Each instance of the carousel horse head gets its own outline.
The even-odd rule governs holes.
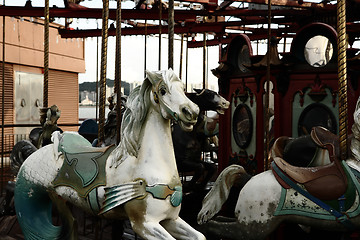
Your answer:
[[[29,137],[32,143],[38,148],[39,148],[48,144],[51,143],[51,134],[56,130],[62,131],[61,130],[61,129],[57,127],[57,122],[60,117],[61,112],[59,108],[55,105],[50,106],[52,107],[45,108],[45,107],[40,109],[40,123],[42,127],[40,128],[35,128],[30,132]]]
[[[57,121],[60,117],[61,112],[59,108],[55,105],[50,106],[52,107],[46,108],[41,108],[40,111],[40,122],[43,127],[46,126],[53,126],[57,124]]]
[[[194,125],[197,121],[197,117],[199,113],[199,109],[197,105],[192,102],[185,94],[184,89],[184,85],[181,81],[171,69],[163,71],[146,71],[146,77],[142,85],[134,89],[127,98],[126,105],[126,109],[122,117],[121,132],[122,140],[112,156],[112,162],[118,164],[125,155],[129,155],[137,157],[140,133],[143,125],[150,112],[158,112],[164,120],[173,120],[179,124],[184,131],[192,131]]]
[[[159,107],[157,107],[160,111],[162,116],[166,119],[170,119],[174,120],[179,123],[182,128],[186,131],[190,131],[193,129],[193,125],[196,123],[199,112],[198,106],[188,99],[185,94],[184,89],[184,85],[179,78],[178,78],[171,68],[167,71],[155,72],[146,71],[147,79],[151,82],[152,86],[153,102]]]
[[[188,95],[190,99],[196,103],[199,107],[201,111],[205,111],[210,110],[215,111],[219,114],[224,114],[225,110],[229,109],[230,103],[229,101],[228,101],[216,92],[212,90],[208,89],[196,89],[194,88],[195,93],[191,93]]]

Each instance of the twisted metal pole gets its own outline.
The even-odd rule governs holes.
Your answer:
[[[264,124],[265,132],[265,146],[264,167],[264,171],[269,169],[269,165],[268,156],[270,149],[269,150],[270,136],[269,126],[270,116],[270,76],[271,72],[270,65],[270,59],[271,37],[271,0],[268,0],[268,33],[267,58],[266,79],[265,103],[264,105],[265,111],[265,120]]]
[[[116,132],[117,134],[116,143],[119,144],[121,139],[120,131],[121,127],[121,118],[122,120],[121,113],[121,0],[117,0],[116,21],[116,49],[115,70],[115,89],[117,96],[116,110],[117,124]]]
[[[348,117],[347,108],[347,79],[346,44],[347,44],[346,39],[346,0],[337,0],[337,29],[338,37],[337,41],[338,59],[338,70],[339,92],[339,129],[340,147],[340,151],[341,159],[343,160],[347,159],[347,136],[348,122],[347,115]]]
[[[45,0],[44,15],[44,63],[44,77],[43,96],[43,107],[47,108],[48,106],[48,85],[49,65],[49,0]]]
[[[2,100],[2,110],[1,114],[2,118],[1,120],[2,128],[1,126],[2,131],[1,136],[1,194],[0,194],[2,197],[3,193],[4,171],[4,146],[5,148],[4,141],[4,129],[5,119],[4,121],[5,115],[5,111],[4,109],[5,105],[4,101],[5,101],[5,55],[5,17],[4,15],[2,19],[3,23],[3,29],[2,48]],[[5,0],[4,2],[4,7],[5,5]]]
[[[106,79],[107,57],[108,29],[109,7],[109,0],[103,0],[102,21],[102,38],[101,59],[100,82],[100,90],[99,113],[99,119],[98,138],[98,142],[101,143],[104,141],[104,135],[105,113],[106,91]]]

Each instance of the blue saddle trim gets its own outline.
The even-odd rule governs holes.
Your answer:
[[[295,190],[304,196],[312,201],[319,206],[327,211],[336,218],[337,221],[343,224],[346,228],[352,230],[356,228],[348,218],[348,216],[339,212],[335,209],[324,203],[324,202],[310,194],[299,186],[289,178],[285,175],[275,163],[276,162],[272,162],[271,165],[274,170],[278,175],[278,176]]]

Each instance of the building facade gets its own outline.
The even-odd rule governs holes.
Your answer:
[[[42,19],[35,18],[5,17],[5,26],[2,18],[0,18],[1,25],[5,27],[5,54],[3,54],[3,35],[1,31],[0,36],[0,59],[5,61],[4,81],[0,81],[1,90],[0,93],[4,92],[4,98],[0,97],[0,102],[2,107],[2,99],[4,99],[4,121],[5,127],[4,132],[5,136],[20,134],[28,134],[31,128],[8,127],[9,125],[18,124],[39,124],[39,110],[43,105],[44,67],[44,23]],[[61,116],[57,124],[78,123],[78,101],[79,97],[78,84],[78,73],[85,73],[84,44],[83,39],[62,39],[58,33],[58,29],[60,25],[51,23],[49,31],[49,68],[48,91],[48,107],[55,104],[61,109]],[[63,130],[68,130],[77,131],[77,126],[71,127],[62,127]],[[2,77],[2,69],[0,66],[0,72]]]

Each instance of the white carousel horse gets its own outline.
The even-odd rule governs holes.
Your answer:
[[[48,145],[36,151],[25,160],[20,169],[17,177],[15,193],[15,206],[18,219],[26,239],[76,239],[75,224],[65,203],[68,202],[86,211],[104,218],[119,219],[129,218],[134,231],[144,239],[161,240],[185,239],[190,240],[206,238],[202,234],[194,229],[178,216],[180,210],[182,194],[182,189],[176,165],[171,137],[170,121],[175,120],[187,130],[192,130],[197,118],[199,111],[198,107],[185,96],[183,84],[171,69],[166,71],[152,72],[147,72],[147,76],[142,85],[136,88],[129,96],[121,128],[122,141],[117,147],[103,148],[92,148],[90,143],[78,134],[72,133],[61,134],[56,131],[53,135],[53,144]],[[51,201],[59,209],[59,213],[62,218],[62,226],[54,226],[51,221]]]
[[[217,220],[212,218],[217,214],[228,197],[230,189],[238,180],[242,176],[246,173],[243,167],[236,165],[232,165],[224,169],[218,177],[213,187],[204,199],[202,208],[198,215],[198,223],[203,225],[213,234],[232,239],[264,239],[268,236],[283,222],[290,222],[325,230],[344,232],[349,232],[360,229],[360,201],[359,194],[360,186],[359,182],[360,164],[360,97],[354,115],[355,122],[352,128],[353,136],[351,143],[351,156],[345,161],[336,160],[337,153],[331,151],[336,150],[334,142],[322,147],[328,147],[328,149],[319,148],[320,152],[314,160],[311,167],[295,167],[286,163],[282,157],[283,147],[288,139],[284,137],[278,139],[271,151],[272,167],[282,171],[268,170],[251,178],[240,191],[235,209],[235,219]],[[335,201],[340,210],[335,209],[329,204],[331,194],[340,196]],[[348,206],[344,207],[344,199],[340,192],[353,193],[346,201]],[[277,179],[278,172],[283,181],[281,185]],[[329,169],[330,173],[324,174],[325,168]],[[289,180],[288,175],[298,182]],[[349,191],[350,187],[351,184],[354,191]],[[285,188],[289,181],[291,185]],[[323,163],[325,166],[316,167]],[[313,172],[316,176],[308,172]],[[347,177],[344,178],[344,172]]]

